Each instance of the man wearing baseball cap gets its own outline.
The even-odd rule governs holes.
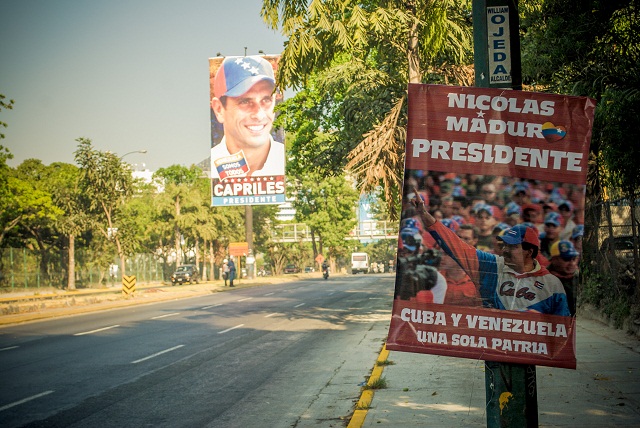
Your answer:
[[[562,217],[556,212],[548,212],[544,218],[544,232],[540,234],[540,251],[548,260],[550,257],[550,249],[552,245],[560,240],[560,235],[562,231]]]
[[[540,243],[537,231],[533,227],[521,224],[512,227],[504,232],[499,238],[503,243],[501,256],[476,249],[458,238],[456,234],[436,220],[427,210],[422,201],[413,200],[424,225],[435,239],[442,249],[462,267],[477,287],[485,307],[507,310],[527,311],[566,316],[570,315],[566,294],[560,280],[536,261]]]
[[[578,267],[579,253],[575,248],[571,241],[565,240],[561,240],[552,245],[550,251],[550,262],[548,269],[552,274],[559,278],[567,295],[569,308],[571,315],[575,315],[578,284],[579,284]]]
[[[275,141],[270,134],[274,118],[275,97],[274,93],[275,81],[273,68],[267,60],[259,56],[226,57],[214,77],[214,96],[211,101],[211,106],[216,118],[224,126],[224,138],[211,149],[212,177],[220,179],[260,175],[284,176],[284,144]]]
[[[475,225],[478,230],[478,240],[475,248],[488,251],[491,250],[493,243],[493,237],[492,232],[494,227],[498,222],[494,215],[494,207],[485,203],[481,203],[474,206],[474,211]]]

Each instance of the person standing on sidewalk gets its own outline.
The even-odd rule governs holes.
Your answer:
[[[227,286],[227,282],[229,278],[229,263],[227,259],[224,259],[223,261],[222,272],[222,276],[224,280],[224,284],[225,288]]]
[[[565,316],[570,316],[566,293],[559,279],[553,275],[535,260],[539,250],[540,243],[537,232],[531,227],[520,224],[506,230],[500,238],[503,242],[502,256],[479,250],[467,244],[430,214],[421,198],[414,198],[413,202],[425,228],[429,231],[441,248],[463,268],[478,288],[484,307],[506,310],[526,311]]]
[[[229,271],[229,285],[230,287],[234,287],[234,281],[236,274],[236,267],[232,255],[229,259],[228,265]]]

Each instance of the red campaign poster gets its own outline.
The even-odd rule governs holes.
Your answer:
[[[409,113],[402,208],[393,312],[387,344],[387,349],[512,363],[541,365],[575,369],[575,314],[584,218],[584,196],[595,101],[589,98],[497,89],[409,84]],[[419,196],[430,216],[425,218],[412,201]]]

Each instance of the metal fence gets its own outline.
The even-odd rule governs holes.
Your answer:
[[[587,224],[583,248],[584,254],[592,272],[616,279],[616,285],[630,294],[636,289],[640,289],[640,279],[638,275],[639,257],[638,250],[640,223],[639,195],[633,195],[632,197],[600,202],[586,207],[585,218]],[[590,231],[588,226],[593,226]]]
[[[47,278],[43,278],[40,255],[25,248],[4,248],[2,255],[0,277],[0,288],[6,290],[27,289],[50,287],[60,288],[66,286],[66,269],[53,262],[48,268],[49,272]],[[151,254],[138,254],[126,260],[127,275],[136,275],[136,283],[146,283],[161,282],[169,277],[175,268],[175,263],[165,264]],[[86,261],[81,251],[76,256],[76,288],[91,288],[119,284],[121,273],[113,269],[99,267],[94,263]],[[114,259],[114,265],[118,265],[118,261]]]

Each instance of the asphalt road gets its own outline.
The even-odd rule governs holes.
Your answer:
[[[394,276],[384,274],[333,277],[328,281],[318,278],[212,294],[204,296],[0,328],[0,426],[94,427],[344,427],[360,394],[360,385],[368,376],[386,336],[391,310]]]

